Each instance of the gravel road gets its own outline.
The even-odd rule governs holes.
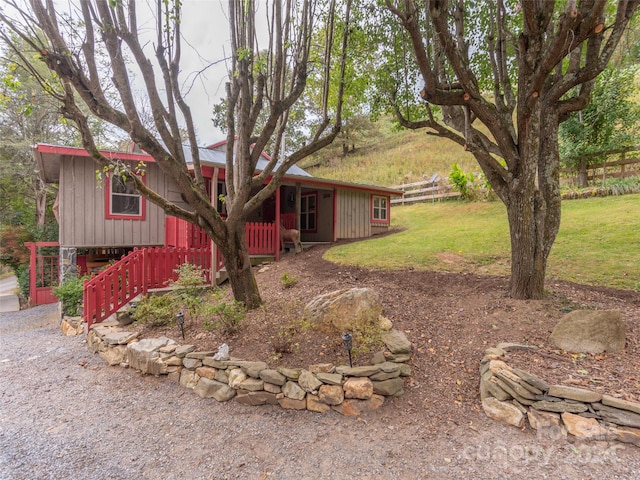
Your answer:
[[[536,438],[534,433],[499,425],[479,414],[474,425],[456,425],[454,405],[451,418],[442,420],[442,430],[430,433],[403,412],[402,402],[391,403],[361,419],[345,418],[334,412],[323,415],[307,412],[284,411],[276,407],[245,407],[232,402],[222,404],[202,399],[163,378],[143,376],[131,370],[105,366],[97,355],[90,354],[82,337],[64,337],[58,329],[56,309],[51,305],[0,316],[0,479],[248,479],[389,478],[482,479],[505,478],[636,479],[640,470],[640,448],[610,443],[572,444],[557,438]]]

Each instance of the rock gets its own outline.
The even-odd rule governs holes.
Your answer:
[[[304,317],[314,325],[329,327],[336,332],[352,332],[358,328],[355,327],[377,324],[382,312],[382,306],[379,294],[370,288],[353,288],[334,291],[317,297],[308,303],[304,309]]]
[[[120,364],[126,361],[127,357],[127,349],[125,345],[117,345],[100,352],[99,353],[100,357],[110,366],[115,366]]]
[[[625,443],[629,443],[640,447],[640,429],[633,428],[627,427],[615,426],[609,427],[609,436],[618,441]]]
[[[202,360],[206,357],[212,356],[213,352],[211,351],[194,351],[186,354],[186,358],[191,359],[195,359]]]
[[[524,415],[517,407],[510,403],[500,401],[492,397],[487,397],[482,402],[482,406],[486,415],[495,420],[520,428],[524,425]]]
[[[259,391],[264,389],[264,381],[262,380],[249,377],[240,383],[237,388],[248,391]]]
[[[493,348],[489,348],[484,352],[485,356],[496,357],[495,359],[502,359],[506,356],[506,352],[501,348],[497,347],[491,347]]]
[[[534,402],[531,406],[536,409],[550,412],[563,413],[567,412],[572,413],[579,413],[586,412],[588,409],[587,405],[580,403],[571,403],[564,401],[549,401],[543,400]]]
[[[319,389],[318,393],[318,397],[320,401],[328,405],[338,405],[344,401],[344,391],[342,387],[337,385],[322,385]]]
[[[319,373],[328,373],[333,370],[334,366],[333,364],[329,363],[324,363],[322,364],[310,365],[308,369],[310,372],[316,375]]]
[[[613,397],[609,395],[602,395],[602,404],[608,406],[624,410],[626,410],[640,414],[640,404],[633,402]]]
[[[138,370],[144,373],[156,375],[166,373],[166,364],[160,361],[158,349],[168,344],[170,340],[165,337],[145,339],[127,345],[127,360],[131,368]]]
[[[287,380],[285,376],[276,370],[272,369],[264,369],[260,371],[260,378],[266,382],[276,385],[281,386],[285,384]]]
[[[211,379],[204,377],[200,377],[197,383],[194,388],[195,393],[202,398],[213,398],[215,393],[220,389],[227,386],[221,383]]]
[[[376,353],[372,356],[371,362],[373,365],[378,364],[386,362],[387,360],[384,354],[384,351],[380,351]]]
[[[527,414],[528,419],[530,424],[533,429],[537,430],[552,427],[560,427],[560,415],[557,413],[545,412],[538,410],[534,408],[529,408]]]
[[[178,370],[174,372],[168,372],[167,375],[168,380],[175,383],[179,383],[180,381],[181,376],[181,372],[182,371]]]
[[[227,385],[223,385],[222,387],[214,392],[213,397],[216,401],[221,402],[225,402],[233,398],[236,394],[236,390],[232,388]]]
[[[393,325],[392,321],[385,317],[380,317],[378,325],[381,330],[384,331],[388,331],[392,329]]]
[[[282,393],[288,398],[300,400],[304,399],[306,393],[296,382],[288,381],[282,389]]]
[[[302,369],[294,369],[283,367],[277,367],[277,371],[283,375],[287,378],[293,380],[297,380],[299,377],[301,370]]]
[[[238,361],[237,364],[247,375],[256,378],[260,378],[260,372],[267,368],[267,363],[260,361],[256,362],[244,361]]]
[[[585,389],[560,385],[554,385],[549,388],[547,394],[551,396],[564,398],[586,403],[599,402],[602,398],[602,394],[601,394]]]
[[[194,370],[198,367],[202,366],[202,361],[198,359],[190,358],[185,357],[182,362],[184,367],[190,369]]]
[[[608,422],[623,426],[638,428],[640,428],[640,415],[627,410],[623,410],[608,406],[596,403],[592,404],[592,405],[602,419]]]
[[[316,376],[322,383],[330,385],[342,385],[343,375],[336,373],[318,373]]]
[[[65,316],[61,323],[60,327],[62,331],[65,336],[74,336],[84,334],[86,324],[82,322],[82,317],[67,317]]]
[[[272,405],[279,405],[278,399],[275,394],[263,391],[258,392],[250,392],[246,394],[241,395],[237,395],[235,398],[237,402],[244,405],[253,406],[263,405],[267,404]]]
[[[365,377],[355,377],[347,379],[343,386],[345,393],[345,398],[354,399],[369,399],[373,394],[373,384],[369,378]]]
[[[199,380],[199,377],[194,370],[183,369],[181,372],[180,379],[179,383],[183,388],[194,389],[197,384]]]
[[[388,373],[382,372],[377,373],[369,377],[372,381],[382,381],[399,377],[400,375],[400,370],[398,369],[397,371]]]
[[[198,375],[202,378],[202,377],[206,378],[210,380],[214,380],[216,376],[217,370],[211,367],[203,366],[201,366],[195,369],[195,370]]]
[[[312,373],[307,370],[302,370],[299,377],[298,382],[299,386],[304,390],[309,393],[315,393],[322,384],[322,382],[315,377]]]
[[[224,343],[219,346],[217,353],[213,356],[213,360],[220,361],[229,360],[229,346],[225,343]]]
[[[228,374],[229,373],[224,370],[217,370],[214,379],[222,383],[224,383],[228,385]]]
[[[354,377],[368,377],[378,372],[382,369],[380,367],[381,363],[376,365],[372,365],[355,367],[339,366],[336,368],[336,372],[345,376]]]
[[[171,356],[163,360],[166,365],[169,366],[182,366],[182,359],[179,357],[175,356]]]
[[[374,395],[370,399],[364,400],[352,399],[348,399],[339,405],[331,406],[332,409],[341,414],[347,416],[358,416],[362,413],[375,410],[381,407],[384,403],[384,396]]]
[[[550,337],[550,341],[556,346],[570,352],[592,353],[594,354],[606,352],[614,353],[624,349],[626,336],[625,326],[619,311],[600,311],[576,310],[564,316],[556,326]]]
[[[176,344],[169,344],[165,346],[158,349],[159,353],[166,354],[173,354],[175,351],[178,345]]]
[[[184,358],[187,354],[192,352],[195,351],[196,347],[195,345],[180,345],[176,348],[175,353],[176,355],[182,358]]]
[[[512,367],[513,372],[526,383],[544,392],[549,389],[549,384],[545,381],[534,375],[522,370],[515,367]]]
[[[281,408],[285,409],[302,410],[307,409],[307,399],[298,400],[286,397],[284,397],[277,400]]]
[[[125,345],[129,343],[138,337],[138,332],[111,332],[102,337],[102,341],[108,345]]]
[[[411,375],[411,367],[407,364],[400,364],[400,373],[401,377],[410,377]]]
[[[242,369],[236,368],[229,371],[228,378],[228,383],[230,387],[235,388],[239,388],[239,386],[245,379],[246,381],[247,376]]]
[[[392,354],[411,354],[411,344],[404,333],[398,330],[393,329],[391,331],[383,333],[381,337],[382,340],[385,345]]]
[[[496,382],[495,376],[490,378],[492,379],[486,380],[481,379],[481,387],[484,387],[489,395],[485,396],[491,396],[501,401],[509,400],[513,398],[510,394],[502,389]]]
[[[404,381],[400,378],[395,378],[382,381],[373,381],[373,392],[376,394],[386,396],[399,396],[403,394]]]
[[[331,408],[330,406],[320,401],[318,396],[310,394],[306,396],[306,406],[307,410],[320,413],[324,413],[330,410]]]
[[[277,394],[282,392],[282,388],[280,386],[265,382],[264,385],[264,390],[270,393],[272,393]]]
[[[568,433],[580,439],[587,440],[602,440],[606,439],[607,429],[600,425],[596,419],[583,417],[570,413],[566,412],[561,415],[563,422],[567,429]]]
[[[534,403],[534,400],[520,396],[511,386],[511,385],[498,378],[494,376],[491,380],[491,383],[495,383],[499,388],[517,400],[521,403],[525,405],[530,405]]]
[[[527,345],[505,342],[497,344],[497,348],[506,352],[518,351],[529,350],[534,350],[539,347],[532,345]]]

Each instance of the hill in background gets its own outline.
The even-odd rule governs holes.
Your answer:
[[[353,152],[343,156],[340,138],[335,140],[334,144],[322,150],[317,154],[301,162],[300,166],[312,174],[319,177],[359,183],[386,186],[415,182],[430,178],[435,173],[446,179],[453,163],[457,163],[465,172],[480,172],[479,167],[473,156],[456,143],[446,139],[427,134],[425,130],[414,131],[406,130],[395,130],[390,120],[381,120],[357,141]]]

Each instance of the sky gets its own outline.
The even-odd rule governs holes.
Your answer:
[[[227,77],[227,65],[224,60],[229,54],[230,50],[228,19],[225,12],[226,8],[226,0],[184,0],[182,26],[183,48],[180,79],[184,87],[183,92],[191,109],[197,131],[199,144],[206,145],[222,140],[224,136],[220,130],[214,128],[211,121],[213,105],[219,102],[225,95],[225,84]],[[139,13],[148,15],[146,24],[141,16],[139,21],[141,32],[150,36],[150,42],[155,36],[155,26],[148,8],[141,8]],[[194,74],[204,69],[208,65],[212,65],[199,75]]]

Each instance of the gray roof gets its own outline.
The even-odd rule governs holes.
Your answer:
[[[223,168],[226,164],[226,152],[218,149],[211,149],[203,147],[199,147],[200,162],[208,164],[217,164]],[[287,174],[298,176],[312,177],[313,176],[295,164],[287,170]],[[265,154],[262,154],[257,164],[256,169],[261,172],[267,165],[269,161]],[[192,163],[191,149],[186,145],[183,146],[186,163]],[[277,171],[282,162],[278,162],[274,170]]]

